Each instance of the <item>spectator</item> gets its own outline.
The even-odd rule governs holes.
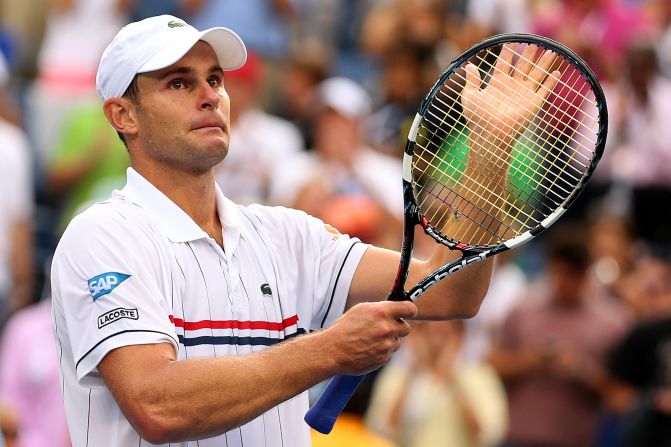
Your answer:
[[[191,21],[197,29],[204,29],[219,26],[225,26],[237,31],[250,50],[257,52],[264,57],[280,59],[288,53],[290,42],[290,25],[298,13],[296,9],[296,3],[291,0],[247,0],[243,2],[234,1],[202,0],[202,6],[194,12]]]
[[[616,138],[611,157],[611,175],[614,181],[624,185],[631,191],[630,213],[634,218],[640,237],[663,247],[668,251],[671,247],[671,211],[656,204],[667,202],[671,196],[671,129],[667,124],[667,118],[671,112],[671,80],[661,74],[655,48],[647,42],[630,46],[623,71],[623,80],[618,91],[609,97],[609,105],[613,112],[614,128],[612,132]]]
[[[501,382],[493,368],[484,361],[470,362],[464,361],[464,326],[462,321],[430,322],[415,324],[405,348],[405,356],[399,356],[382,370],[377,380],[368,417],[369,425],[405,447],[444,446],[494,446],[501,440],[505,432],[507,415],[505,393]]]
[[[386,52],[382,60],[379,88],[380,103],[367,121],[366,132],[369,137],[374,148],[384,153],[401,158],[410,126],[425,92],[423,82],[424,60],[416,49],[409,45],[399,45]]]
[[[609,370],[614,377],[618,400],[612,406],[621,411],[620,429],[618,446],[626,447],[643,446],[662,446],[671,445],[671,267],[668,262],[661,259],[648,259],[638,265],[634,274],[640,287],[638,289],[640,306],[648,308],[648,315],[643,317],[615,349],[610,359]]]
[[[32,225],[33,198],[32,165],[29,145],[26,136],[22,130],[4,119],[0,117],[0,198],[0,270],[0,329],[10,314],[28,304],[32,299],[33,246]],[[0,59],[0,90],[5,91],[9,78],[4,59]]]
[[[84,105],[74,110],[67,119],[62,138],[56,143],[47,168],[47,191],[54,197],[59,198],[59,204],[63,209],[59,230],[63,229],[76,213],[96,202],[105,199],[115,189],[120,189],[125,184],[125,172],[129,164],[126,150],[102,112],[100,104]]]
[[[125,22],[126,0],[48,0],[46,7],[47,12],[45,33],[37,60],[37,78],[29,94],[28,101],[28,129],[34,142],[39,166],[44,164],[55,143],[59,140],[64,122],[72,108],[79,104],[97,103],[95,84],[95,75],[99,59],[106,44]]]
[[[532,7],[530,26],[532,32],[558,40],[585,58],[600,79],[614,79],[625,65],[624,56],[627,46],[634,40],[650,35],[654,30],[654,24],[648,20],[642,10],[640,2],[629,2],[618,0],[559,0],[561,1],[539,2]]]
[[[386,247],[397,243],[400,230],[394,227],[402,215],[401,176],[401,161],[376,152],[365,145],[361,125],[371,111],[370,97],[356,82],[344,78],[331,78],[319,85],[319,99],[321,107],[316,117],[315,146],[313,153],[300,153],[283,165],[275,179],[273,192],[274,202],[301,209],[325,220],[343,232]]]
[[[242,68],[226,73],[226,89],[231,100],[231,141],[227,159],[216,168],[217,181],[225,194],[240,203],[268,203],[273,170],[284,161],[304,149],[301,136],[297,128],[285,120],[267,113],[261,107],[261,93],[265,80],[263,62],[259,56],[250,52],[246,63]]]
[[[278,88],[278,104],[277,111],[279,115],[296,125],[302,136],[305,149],[310,149],[314,147],[313,126],[314,113],[317,107],[317,86],[326,78],[328,71],[328,57],[325,53],[323,48],[306,45],[295,50],[280,69]]]
[[[129,21],[133,22],[157,15],[166,14],[180,16],[189,16],[196,12],[202,5],[202,0],[125,0],[129,5]]]
[[[16,421],[16,447],[66,447],[70,445],[61,392],[57,362],[58,356],[51,321],[51,299],[46,299],[41,302],[28,307],[14,315],[7,325],[0,348],[0,401],[6,402],[15,411]]]
[[[577,447],[593,445],[597,434],[599,413],[606,391],[601,388],[605,374],[604,364],[606,356],[623,330],[607,309],[586,294],[589,260],[585,246],[579,238],[577,229],[564,226],[553,229],[553,238],[548,251],[547,282],[508,315],[489,357],[491,362],[506,383],[509,401],[510,425],[507,437],[507,446]]]
[[[516,257],[519,253],[510,251],[502,253],[495,258],[495,265],[489,290],[477,315],[473,318],[465,321],[464,358],[468,361],[481,361],[487,357],[491,347],[492,341],[500,331],[501,326],[511,311],[519,305],[529,285],[527,274],[516,262]]]
[[[17,427],[16,416],[14,411],[7,404],[0,402],[0,447],[16,447]]]

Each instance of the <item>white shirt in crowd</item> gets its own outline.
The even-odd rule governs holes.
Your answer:
[[[12,226],[19,221],[29,221],[33,210],[33,199],[32,166],[31,154],[27,138],[20,129],[4,121],[0,120],[0,178],[0,240],[0,300],[10,290],[12,269],[10,261],[12,246]]]

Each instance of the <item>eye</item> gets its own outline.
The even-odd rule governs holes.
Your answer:
[[[179,79],[175,79],[170,81],[169,86],[171,89],[178,90],[182,88],[183,88],[184,84],[183,80]]]
[[[210,86],[215,87],[219,87],[222,85],[222,81],[221,77],[215,76],[213,76],[209,78],[208,83],[209,81]]]

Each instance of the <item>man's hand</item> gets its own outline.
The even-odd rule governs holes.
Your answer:
[[[328,344],[325,348],[328,355],[333,355],[336,362],[339,374],[359,375],[373,370],[387,363],[392,355],[400,346],[399,338],[404,337],[410,333],[410,327],[404,319],[413,318],[417,313],[416,305],[410,301],[398,302],[385,301],[372,303],[362,303],[353,307],[348,311],[322,334],[328,335]]]

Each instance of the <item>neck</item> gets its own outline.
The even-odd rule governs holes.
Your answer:
[[[196,224],[219,243],[219,245],[223,245],[222,236],[222,228],[216,208],[216,189],[214,171],[211,169],[203,173],[195,173],[177,169],[164,165],[157,167],[149,165],[134,164],[134,169],[178,206],[193,219]]]

